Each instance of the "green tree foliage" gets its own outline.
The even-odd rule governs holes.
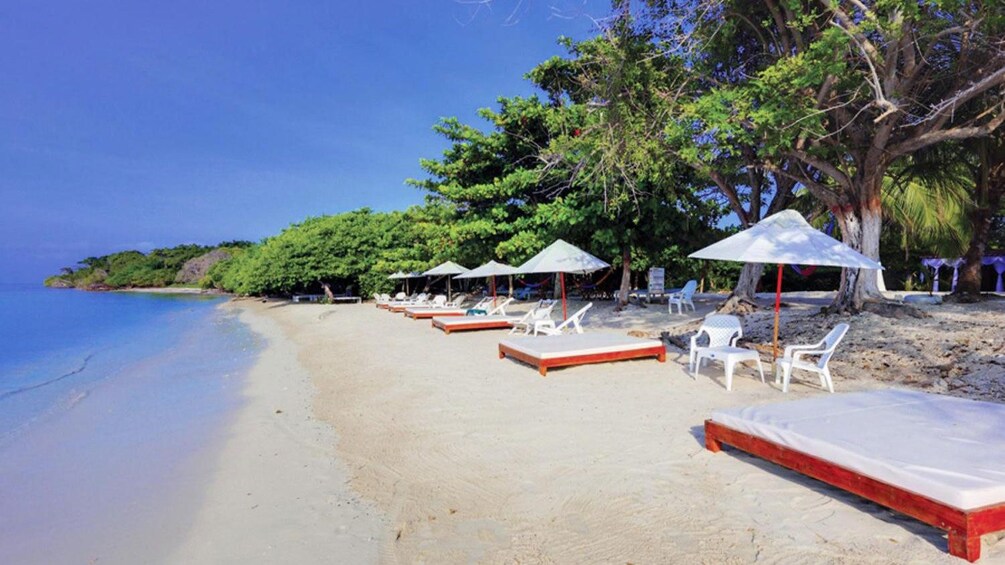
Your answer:
[[[146,254],[131,250],[98,257],[89,257],[81,261],[78,268],[65,268],[62,274],[46,279],[46,286],[65,286],[89,289],[169,286],[173,284],[177,273],[186,261],[210,251],[213,247],[189,244],[168,248],[155,249]]]
[[[657,3],[656,23],[679,48],[736,78],[709,91],[701,102],[710,126],[701,132],[707,136],[746,140],[758,149],[759,166],[799,182],[836,214],[845,242],[872,257],[878,258],[882,216],[881,193],[888,170],[900,159],[920,149],[948,141],[987,136],[1005,121],[1000,105],[1005,76],[1005,51],[1001,43],[1005,22],[1000,3],[902,0],[800,0],[779,2],[775,0],[684,0]],[[834,307],[852,310],[878,295],[875,274],[848,270]]]
[[[417,265],[406,250],[415,249],[416,237],[423,234],[424,222],[414,220],[415,212],[375,213],[366,208],[336,215],[311,218],[288,227],[279,234],[216,265],[209,273],[207,284],[240,294],[285,294],[322,290],[331,295],[335,289],[369,293],[388,290],[393,284],[382,269]]]

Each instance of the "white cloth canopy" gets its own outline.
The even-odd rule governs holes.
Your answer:
[[[455,279],[476,278],[485,278],[489,277],[510,275],[517,272],[514,267],[491,260],[487,263],[454,277]]]
[[[693,258],[775,264],[832,266],[883,270],[882,264],[865,256],[839,241],[812,227],[796,210],[785,210],[766,218],[749,228],[689,255]]]
[[[515,273],[567,273],[586,274],[609,267],[609,264],[563,240],[559,239],[523,264],[516,268]]]
[[[410,276],[409,275],[399,270],[399,271],[388,276],[389,279],[402,279],[407,278]]]
[[[447,261],[422,273],[422,275],[429,276],[452,275],[464,273],[470,270],[452,261]]]

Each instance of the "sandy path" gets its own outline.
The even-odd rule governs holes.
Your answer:
[[[958,563],[946,553],[942,533],[851,496],[735,452],[714,454],[702,449],[700,425],[713,409],[821,394],[817,388],[797,383],[785,398],[774,384],[762,385],[750,369],[738,368],[731,394],[723,389],[721,368],[707,367],[696,381],[685,374],[686,359],[672,353],[665,364],[644,360],[552,370],[544,380],[530,367],[496,357],[496,343],[505,332],[493,331],[444,335],[422,322],[366,306],[274,305],[254,307],[276,322],[299,348],[301,361],[318,387],[314,411],[338,430],[338,454],[349,469],[352,486],[386,513],[390,525],[381,538],[380,560],[389,563],[594,563],[598,562],[781,563]],[[985,545],[985,562],[1005,561],[1005,544]],[[607,318],[605,324],[622,330],[639,325],[631,319]],[[665,310],[656,307],[643,316],[668,320]],[[846,389],[879,386],[867,380],[847,383]]]

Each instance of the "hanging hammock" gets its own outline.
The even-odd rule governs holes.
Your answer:
[[[598,280],[594,282],[586,281],[577,284],[576,288],[581,291],[587,290],[585,291],[593,290],[599,287],[610,275],[614,273],[614,269],[611,268],[602,276]]]

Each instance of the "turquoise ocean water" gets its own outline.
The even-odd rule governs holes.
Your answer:
[[[259,348],[254,336],[230,313],[217,307],[223,298],[127,293],[94,293],[0,284],[0,563],[59,563],[118,562],[139,556],[141,562],[161,561],[173,542],[184,537],[229,422],[241,402],[242,381]]]

